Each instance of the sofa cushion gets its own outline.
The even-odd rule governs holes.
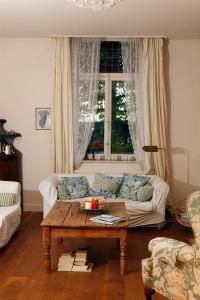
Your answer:
[[[70,196],[70,199],[73,199],[85,197],[89,195],[89,187],[87,179],[85,176],[80,176],[76,177],[62,177],[61,179],[61,183],[64,185],[68,192]]]
[[[136,193],[137,201],[141,202],[145,202],[151,200],[151,199],[153,196],[153,192],[154,188],[149,184],[146,184],[146,185],[139,187]]]
[[[114,177],[98,173],[97,172],[95,179],[95,181],[91,189],[90,194],[93,196],[102,196],[107,198],[108,197],[112,197],[110,198],[116,197],[118,191],[121,185],[123,178],[124,177]]]
[[[131,199],[135,201],[137,200],[137,191],[140,187],[144,185],[149,181],[149,177],[143,176],[135,175],[124,173],[124,179],[118,195],[119,197],[127,199]]]
[[[66,200],[70,199],[70,195],[67,189],[64,185],[65,184],[58,184],[57,187],[57,199],[60,200]]]
[[[0,206],[3,207],[11,206],[15,204],[15,194],[13,193],[0,193]]]

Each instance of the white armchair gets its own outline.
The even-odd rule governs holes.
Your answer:
[[[15,195],[15,203],[14,205],[5,207],[6,206],[0,206],[0,248],[1,248],[7,244],[11,237],[17,229],[20,223],[21,211],[20,202],[21,204],[20,188],[21,190],[20,183],[16,182],[8,181],[0,181],[0,193],[14,193]]]

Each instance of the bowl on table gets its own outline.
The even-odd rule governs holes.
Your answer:
[[[80,207],[82,210],[93,211],[103,211],[106,207],[106,202],[104,198],[103,198],[89,197],[91,198],[87,198],[84,202],[80,202]]]

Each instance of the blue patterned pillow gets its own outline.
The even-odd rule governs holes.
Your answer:
[[[89,194],[89,187],[87,179],[85,176],[81,176],[77,177],[63,177],[61,178],[61,182],[65,187],[67,190],[69,194],[69,198],[72,199],[87,197]]]
[[[58,184],[57,187],[57,199],[60,200],[64,201],[70,199],[70,196],[68,191],[64,185],[65,184]]]
[[[123,178],[121,177],[113,177],[102,174],[97,173],[96,175],[94,184],[91,189],[90,194],[93,196],[102,196],[108,198],[115,198],[118,191],[121,185]]]
[[[149,180],[149,178],[145,176],[133,175],[124,173],[124,180],[121,187],[119,192],[118,197],[122,198],[129,199],[136,201],[137,199],[137,191],[140,187],[145,185]]]

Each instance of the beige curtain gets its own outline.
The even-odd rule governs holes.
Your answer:
[[[163,38],[144,38],[143,67],[143,85],[145,117],[144,123],[145,125],[145,145],[155,145],[167,149],[167,108],[165,87],[164,78],[163,55]],[[151,172],[162,177],[167,181],[168,175],[168,167],[167,150],[160,150],[155,153],[145,153],[145,170],[151,170]]]
[[[72,114],[72,93],[71,70],[70,45],[70,38],[54,38],[54,54],[53,77],[53,131],[53,164],[54,172],[59,173],[67,172],[68,173],[73,173],[73,137]]]

